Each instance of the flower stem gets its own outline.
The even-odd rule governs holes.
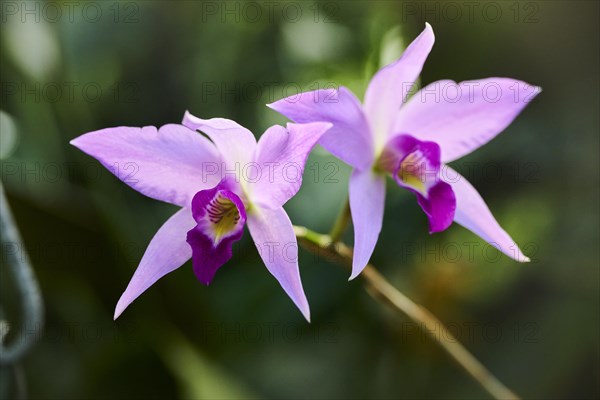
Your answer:
[[[495,399],[520,399],[517,395],[504,385],[464,347],[444,324],[428,310],[417,304],[390,284],[370,263],[365,268],[360,275],[366,283],[369,294],[376,300],[391,307],[407,316],[416,323],[436,342],[486,391]],[[331,236],[318,233],[303,227],[295,226],[294,229],[301,245],[308,250],[318,255],[324,255],[351,269],[352,261],[352,249],[340,241],[333,241]]]
[[[351,214],[350,210],[349,199],[347,198],[344,205],[336,219],[331,230],[329,234],[331,240],[330,244],[331,243],[339,242],[350,220]]]

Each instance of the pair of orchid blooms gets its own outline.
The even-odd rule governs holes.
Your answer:
[[[445,80],[432,83],[408,99],[409,90],[417,79],[434,43],[434,33],[428,23],[424,31],[415,39],[398,60],[379,70],[371,80],[362,103],[346,88],[318,90],[299,94],[267,105],[295,122],[268,128],[258,142],[250,131],[233,121],[219,118],[203,120],[186,112],[182,123],[155,127],[115,127],[87,133],[73,140],[72,144],[98,160],[126,183],[144,195],[182,207],[156,233],[115,309],[115,319],[133,301],[160,278],[192,259],[193,270],[200,282],[209,285],[218,269],[232,257],[232,244],[240,239],[246,224],[266,266],[305,317],[310,320],[309,306],[301,282],[297,257],[298,249],[292,223],[282,206],[300,189],[303,169],[309,153],[317,143],[353,168],[349,183],[349,201],[354,230],[354,252],[351,279],[360,274],[372,255],[382,226],[386,177],[391,176],[398,185],[414,193],[419,204],[429,219],[430,233],[446,230],[454,220],[516,260],[524,263],[528,260],[491,214],[483,199],[468,181],[446,165],[485,144],[506,128],[540,89],[515,79],[493,78],[457,83]],[[112,165],[135,162],[139,170],[133,179],[124,179]],[[248,165],[256,172],[252,177],[241,178],[239,171]],[[295,165],[297,176],[290,178],[289,165]]]

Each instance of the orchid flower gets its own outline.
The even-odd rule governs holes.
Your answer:
[[[292,224],[282,205],[297,193],[301,185],[302,174],[309,152],[331,124],[322,122],[271,127],[262,136],[258,142],[250,131],[233,121],[219,118],[203,120],[186,112],[182,125],[170,124],[158,129],[154,127],[115,127],[87,133],[71,141],[73,145],[95,158],[127,184],[144,195],[182,207],[155,234],[129,284],[117,304],[114,317],[118,317],[128,305],[160,278],[183,265],[191,258],[194,273],[201,282],[208,285],[219,268],[232,257],[232,244],[241,238],[246,222],[252,237],[267,268],[306,318],[310,319],[309,307],[300,278],[297,254],[298,250]],[[133,176],[122,177],[115,166],[135,163],[138,172]],[[197,129],[206,134],[208,138],[198,134]]]
[[[354,168],[349,183],[349,197],[355,240],[351,279],[357,276],[367,264],[374,250],[383,223],[385,188],[385,177],[390,174],[398,185],[414,193],[420,206],[428,217],[430,233],[443,231],[454,221],[470,230],[517,261],[525,262],[529,260],[494,218],[481,196],[467,180],[445,164],[468,154],[491,140],[509,125],[526,105],[542,89],[517,80],[506,78],[492,78],[457,83],[447,80],[432,83],[407,99],[434,44],[434,34],[430,25],[426,24],[424,31],[413,41],[398,60],[384,67],[375,74],[368,86],[363,105],[347,88],[315,90],[280,100],[268,106],[297,123],[305,123],[319,121],[331,122],[334,126],[320,139],[320,144],[334,155]]]

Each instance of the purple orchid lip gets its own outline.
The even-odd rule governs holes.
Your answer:
[[[187,241],[192,249],[192,261],[194,273],[201,282],[207,285],[212,281],[217,270],[232,257],[232,244],[241,238],[246,220],[246,212],[243,202],[236,194],[229,190],[229,187],[225,181],[221,181],[217,186],[211,189],[199,191],[192,200],[192,214],[197,225],[187,233]]]
[[[386,145],[377,165],[379,169],[389,172],[398,185],[415,193],[419,204],[428,217],[431,233],[443,231],[452,224],[456,208],[456,198],[450,185],[440,180],[441,153],[439,145],[435,142],[421,141],[407,134],[402,134],[393,137]]]

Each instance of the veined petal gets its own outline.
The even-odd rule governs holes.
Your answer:
[[[440,145],[442,152],[442,162],[450,162],[468,154],[491,140],[508,126],[533,98],[541,92],[540,88],[517,80],[506,78],[490,78],[458,83],[447,80],[434,82],[415,94],[399,112],[395,121],[393,132],[398,133],[408,133],[422,140],[433,140]]]
[[[199,190],[214,186],[219,180],[216,175],[206,174],[208,166],[212,168],[220,164],[220,157],[214,145],[207,139],[196,132],[180,125],[171,124],[158,128],[152,126],[142,127],[120,127],[104,129],[88,133],[73,139],[70,143],[98,160],[122,181],[141,193],[152,198],[185,207],[189,205],[194,194]]]
[[[126,289],[118,301],[114,315],[114,319],[118,318],[125,309],[141,294],[163,276],[183,265],[192,255],[192,251],[185,239],[187,231],[193,227],[195,223],[190,209],[182,208],[165,222],[152,239]]]
[[[456,211],[454,220],[459,224],[470,230],[495,247],[510,257],[520,262],[527,262],[531,260],[524,255],[514,241],[501,227],[493,216],[488,207],[480,195],[472,185],[462,176],[448,166],[444,166],[441,178],[451,185],[456,197]]]
[[[306,161],[311,150],[324,133],[332,126],[330,123],[317,122],[304,124],[287,124],[287,129],[277,125],[270,128],[263,134],[259,141],[254,158],[256,171],[253,177],[250,172],[244,178],[250,180],[249,188],[251,201],[260,203],[269,208],[279,208],[297,193],[302,183],[302,177]]]
[[[420,35],[411,43],[398,60],[386,66],[377,72],[372,79],[365,94],[364,107],[371,129],[375,137],[376,149],[381,149],[391,134],[396,133],[392,131],[393,122],[408,94],[417,79],[432,48],[435,40],[434,34],[430,25],[426,22],[426,27]]]
[[[390,172],[393,178],[399,185],[415,193],[419,204],[428,217],[431,233],[443,231],[451,225],[454,218],[456,206],[456,200],[451,186],[444,182],[440,181],[440,147],[436,142],[421,141],[409,135],[398,135],[388,141],[377,164],[380,169]]]
[[[214,118],[205,120],[197,117],[186,111],[183,119],[182,124],[193,130],[199,130],[206,134],[214,143],[218,149],[227,165],[228,169],[241,168],[252,161],[252,157],[257,143],[255,137],[251,132],[234,121],[228,119],[218,118]]]
[[[354,250],[352,272],[350,279],[354,279],[366,266],[374,250],[380,232],[382,227],[385,198],[385,177],[377,174],[370,170],[360,171],[355,169],[352,173],[349,183],[349,197],[352,219],[354,227]]]
[[[355,168],[364,169],[371,165],[374,156],[373,141],[360,102],[349,90],[340,86],[339,90],[331,89],[324,89],[303,93],[283,99],[268,105],[271,108],[297,123],[323,122],[329,122],[333,124],[332,128],[320,139],[320,144],[334,155]]]
[[[260,208],[256,206],[248,216],[248,228],[262,259],[270,273],[276,278],[284,290],[300,310],[306,319],[310,322],[310,309],[301,282],[298,263],[298,247],[292,224],[283,208],[273,209]]]
[[[226,182],[222,181],[214,188],[197,192],[192,201],[192,211],[196,226],[187,233],[187,241],[191,247],[194,273],[201,282],[206,285],[210,284],[217,270],[232,257],[232,244],[241,238],[246,218],[246,213],[242,200],[230,190]]]

